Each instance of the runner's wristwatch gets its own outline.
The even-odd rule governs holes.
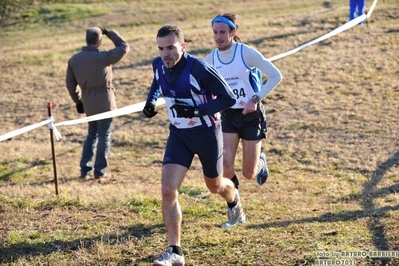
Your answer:
[[[253,100],[251,101],[255,101],[253,102],[258,103],[261,99],[261,97],[259,95],[255,94],[254,94],[251,99]]]
[[[194,116],[196,117],[200,117],[200,111],[198,107],[195,107],[194,110]]]

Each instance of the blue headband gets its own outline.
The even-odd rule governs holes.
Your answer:
[[[223,16],[219,16],[215,18],[214,18],[211,23],[212,27],[216,22],[221,22],[227,24],[230,28],[234,30],[236,29],[236,25],[229,19]]]

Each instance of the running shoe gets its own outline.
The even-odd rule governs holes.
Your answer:
[[[240,199],[239,192],[236,188],[235,190],[235,196],[237,199],[237,204],[232,208],[228,207],[228,213],[227,211],[228,217],[228,223],[233,226],[237,224],[242,216],[244,214],[242,205]]]
[[[258,159],[262,162],[263,166],[260,170],[257,176],[257,181],[259,185],[260,185],[264,184],[267,180],[269,173],[269,172],[266,159],[266,155],[263,153],[260,154],[260,159]]]
[[[235,224],[231,224],[227,221],[228,222],[223,223],[221,227],[224,228],[230,228],[237,225],[237,224],[241,223],[245,223],[246,221],[246,216],[244,212],[240,217],[237,223]]]
[[[162,255],[162,256],[157,259],[153,262],[153,266],[184,266],[185,264],[184,255],[181,256],[175,253],[173,253],[173,251],[172,247],[169,247]]]

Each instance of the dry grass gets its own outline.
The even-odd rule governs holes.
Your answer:
[[[275,62],[285,79],[264,103],[268,113],[269,137],[263,144],[272,174],[267,184],[260,187],[253,181],[242,180],[241,194],[248,222],[229,231],[218,228],[225,218],[225,204],[216,195],[209,195],[201,179],[201,169],[196,159],[183,185],[180,198],[184,214],[183,245],[188,265],[312,265],[325,252],[384,250],[399,250],[399,124],[398,117],[399,89],[399,6],[397,0],[380,1],[367,23]],[[109,166],[115,178],[110,184],[76,181],[79,173],[78,163],[86,130],[86,124],[59,127],[64,139],[55,144],[60,196],[55,197],[48,127],[43,127],[0,143],[0,239],[1,245],[0,262],[4,265],[130,265],[149,264],[168,245],[161,215],[159,185],[162,155],[168,131],[168,120],[162,107],[159,114],[149,121],[139,112],[116,118]],[[204,56],[214,48],[209,22],[217,13],[232,12],[240,15],[240,37],[269,57],[285,52],[326,33],[347,22],[347,2],[299,1],[272,1],[243,1],[214,3],[209,1],[143,1],[73,4],[79,8],[107,10],[107,15],[44,25],[32,24],[0,32],[1,108],[3,112],[0,134],[47,119],[46,101],[51,101],[56,122],[79,118],[64,85],[66,63],[70,56],[84,45],[84,34],[87,27],[96,25],[117,29],[129,42],[131,51],[127,58],[113,67],[119,108],[144,100],[152,78],[150,62],[157,55],[155,32],[164,23],[176,23],[184,29],[189,50],[193,55]],[[399,259],[356,258],[357,265],[399,265]],[[110,42],[103,41],[103,50],[111,47]],[[238,158],[236,165],[239,174],[241,162]]]

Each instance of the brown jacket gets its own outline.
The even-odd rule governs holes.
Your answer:
[[[115,94],[115,89],[112,83],[113,74],[111,65],[116,63],[126,56],[130,49],[126,41],[114,30],[109,30],[106,36],[114,43],[116,47],[108,51],[99,51],[95,45],[84,46],[81,51],[72,56],[68,62],[66,77],[66,86],[73,101],[77,104],[81,102],[83,103],[85,114],[88,116],[112,110],[117,109]]]

